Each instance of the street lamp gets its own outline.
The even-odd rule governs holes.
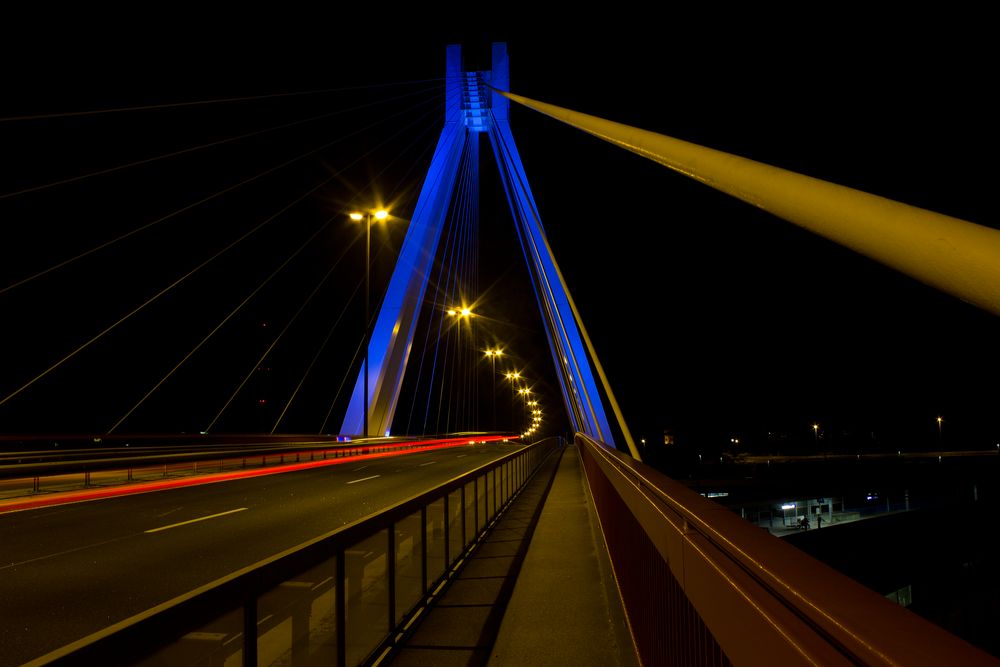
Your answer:
[[[497,348],[495,349],[489,349],[485,351],[485,355],[490,359],[491,365],[491,374],[490,381],[492,392],[492,430],[496,432],[496,417],[495,394],[496,377],[495,372],[495,363],[497,358],[503,355],[502,349]]]
[[[939,446],[942,441],[943,437],[942,432],[942,425],[943,419],[940,415],[936,419],[937,424],[939,433]]]
[[[530,400],[529,399],[532,394],[531,389],[526,386],[518,389],[518,393],[523,396],[523,408],[522,417],[526,423],[528,419],[529,406],[536,406],[538,401]]]
[[[376,220],[384,220],[389,216],[388,212],[382,208],[365,214],[358,212],[352,212],[348,215],[352,221],[359,222],[366,218],[365,270],[364,290],[365,294],[364,344],[365,348],[363,376],[363,436],[368,438],[369,432],[368,426],[369,422],[369,385],[368,381],[369,375],[369,358],[368,333],[370,321],[370,291],[369,287],[370,277],[370,238],[371,222],[373,215]]]
[[[814,431],[814,435],[816,447],[817,453],[818,451],[818,430],[819,426],[816,422],[812,426],[812,427]]]
[[[509,371],[504,374],[505,379],[509,381],[511,391],[510,412],[511,424],[511,428],[513,428],[515,419],[514,416],[514,403],[515,383],[521,379],[521,373],[518,371]]]

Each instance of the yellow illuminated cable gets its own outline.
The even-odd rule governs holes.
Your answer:
[[[845,246],[927,284],[995,314],[1000,314],[1000,230],[993,229],[709,148],[498,90],[505,97],[661,164]]]

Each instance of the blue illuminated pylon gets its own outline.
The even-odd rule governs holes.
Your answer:
[[[490,89],[507,90],[509,86],[509,67],[505,43],[494,43],[491,72],[466,72],[462,70],[460,46],[447,47],[445,122],[397,263],[369,342],[369,435],[388,435],[398,398],[418,316],[456,179],[463,147],[470,133],[487,132],[498,165],[545,328],[567,412],[575,429],[611,446],[615,443],[592,367],[593,352],[581,337],[583,328],[551,251],[510,129],[508,100]],[[362,432],[363,370],[359,374],[341,430],[345,435]],[[635,450],[622,419],[618,422],[634,455]]]

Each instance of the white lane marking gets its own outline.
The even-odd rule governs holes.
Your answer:
[[[346,484],[353,484],[377,478],[381,476],[382,475],[373,475],[373,476],[362,478],[355,480],[347,482]]]
[[[364,465],[360,467],[353,470],[355,472],[357,472],[363,470],[368,467],[370,466],[368,465]]]
[[[144,531],[144,533],[154,533],[202,521],[220,517],[247,510],[249,508],[243,507],[215,514],[197,518]]]
[[[423,467],[434,464],[437,462],[435,461],[430,461],[419,465],[418,467]]]
[[[459,455],[455,458],[461,458],[467,456],[467,454],[462,454],[460,455]]]

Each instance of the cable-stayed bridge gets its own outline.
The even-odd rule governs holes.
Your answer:
[[[117,507],[93,502],[100,518],[63,514],[44,520],[46,534],[73,535],[74,546],[64,549],[20,537],[10,567],[8,614],[49,607],[74,584],[85,560],[63,560],[59,579],[33,567],[67,558],[88,557],[103,544],[127,543],[128,551],[94,560],[126,559],[168,569],[187,554],[214,554],[153,594],[123,606],[108,597],[107,621],[73,618],[65,636],[10,631],[15,660],[139,656],[175,642],[189,644],[202,627],[211,637],[203,647],[208,660],[263,662],[286,617],[292,630],[276,660],[378,661],[393,652],[451,575],[545,463],[563,454],[539,436],[559,433],[561,420],[576,434],[637,652],[647,662],[682,662],[695,655],[722,664],[761,660],[893,662],[915,653],[984,657],[912,618],[905,640],[867,627],[873,614],[896,620],[894,607],[871,602],[859,588],[835,593],[800,589],[820,571],[712,511],[639,464],[640,456],[543,227],[509,121],[511,100],[566,122],[842,244],[994,314],[1000,310],[997,231],[509,93],[506,45],[494,44],[490,70],[466,71],[459,47],[448,47],[444,78],[379,88],[369,101],[297,119],[277,116],[271,126],[239,129],[222,138],[34,183],[17,183],[0,196],[13,201],[78,187],[78,196],[89,197],[90,182],[175,161],[211,172],[213,151],[236,146],[241,152],[223,188],[158,182],[181,192],[179,207],[155,201],[154,212],[137,227],[111,215],[103,236],[89,245],[53,239],[48,264],[32,256],[14,263],[14,274],[1,289],[23,324],[14,334],[16,347],[32,351],[14,363],[0,399],[9,431],[65,431],[75,417],[78,437],[12,438],[20,462],[31,445],[146,444],[149,424],[182,424],[198,455],[219,463],[213,483],[162,485],[171,476],[163,451],[95,467],[93,475],[126,468],[129,482],[145,475],[169,495],[147,493],[129,520],[116,521]],[[480,167],[487,151],[493,154],[524,269],[520,283],[484,285]],[[528,354],[508,342],[485,294],[514,300],[521,311],[537,310],[534,344],[550,357],[548,368],[525,366]],[[430,155],[426,173],[387,190],[378,173],[355,182],[349,170],[397,139],[384,168]],[[37,491],[50,472],[69,476],[108,454],[34,461]],[[278,133],[350,117],[353,129],[325,133],[320,144]],[[106,570],[87,574],[103,591],[142,588],[144,571],[129,578]],[[311,591],[279,614],[263,613],[267,591],[300,588]],[[118,185],[130,202],[143,200],[148,173]],[[270,149],[281,158],[266,163],[245,141],[281,136]],[[215,549],[216,527],[230,535],[241,560]],[[190,107],[104,109],[94,114],[181,112]],[[309,478],[249,473],[287,463]],[[80,525],[97,520],[113,530],[101,536],[74,533]],[[32,515],[24,506],[8,534],[30,530]],[[233,629],[209,620],[233,607],[239,615]],[[294,193],[289,199],[263,187],[272,177]],[[67,215],[61,200],[35,205],[49,214]],[[640,582],[654,582],[663,597],[643,599]],[[44,230],[22,230],[34,244],[47,240]],[[237,216],[221,206],[240,193]],[[5,122],[51,122],[59,118],[9,118]],[[33,601],[34,591],[48,590],[48,605]],[[200,531],[169,541],[172,529]],[[669,599],[675,614],[660,626]],[[148,609],[172,600],[158,617]],[[247,100],[215,100],[213,104],[244,104]]]

